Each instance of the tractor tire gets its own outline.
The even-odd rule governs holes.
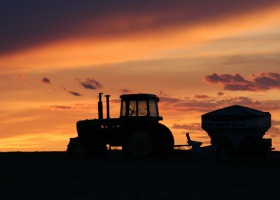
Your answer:
[[[88,155],[87,147],[85,143],[79,138],[71,138],[69,143],[67,147],[67,154],[69,158],[73,158],[78,159],[87,157]]]
[[[158,141],[157,137],[156,132],[153,127],[146,126],[142,126],[138,128],[129,129],[131,130],[127,131],[126,137],[124,143],[122,147],[124,154],[129,157],[141,158],[146,157],[154,156],[158,150],[158,146],[157,141]]]
[[[173,155],[174,145],[174,138],[172,133],[169,128],[164,125],[159,123],[157,127],[157,128],[159,132],[160,145],[160,149],[159,151],[160,155],[164,156],[168,156]]]
[[[95,145],[94,143],[91,149],[91,155],[97,157],[106,157],[107,155],[107,148],[106,144],[104,144],[101,142],[95,142]]]
[[[74,159],[86,158],[95,156],[96,157],[106,157],[107,153],[107,146],[101,142],[97,142],[91,143],[84,139],[80,138],[71,138],[67,148],[67,154],[69,158],[76,158]]]

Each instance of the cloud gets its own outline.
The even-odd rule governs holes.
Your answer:
[[[254,82],[257,87],[261,89],[260,90],[278,89],[280,89],[280,73],[260,73],[262,74],[253,75],[254,79]]]
[[[219,75],[215,73],[211,74],[213,75],[208,75],[204,78],[207,82],[216,84],[219,83],[222,85],[225,90],[247,90],[254,91],[254,86],[253,82],[248,81],[243,78],[240,74],[235,74],[231,75],[229,74],[225,74]]]
[[[272,127],[273,126],[280,125],[280,121],[275,120],[271,120]]]
[[[161,102],[165,104],[172,104],[176,103],[181,102],[181,99],[177,98],[171,97],[163,91],[160,91],[160,94],[158,95],[160,99],[160,103]]]
[[[204,95],[194,95],[194,98],[199,99],[205,99],[209,97],[210,96]]]
[[[80,83],[85,89],[91,89],[93,90],[97,89],[102,88],[102,86],[99,82],[94,79],[87,78],[84,82],[83,82],[78,79],[77,79]]]
[[[82,96],[82,94],[77,92],[71,91],[66,91],[70,94],[76,96]]]
[[[280,128],[272,127],[267,131],[269,132],[267,132],[269,136],[274,137],[278,137],[280,134]]]
[[[172,104],[181,102],[182,100],[178,98],[176,98],[165,96],[160,96],[160,102],[162,102],[166,104]]]
[[[65,88],[62,89],[64,90],[68,93],[74,96],[81,97],[79,96],[83,96],[81,93],[73,91],[68,90]]]
[[[50,84],[50,79],[45,77],[43,79],[42,77],[41,83],[46,84]]]
[[[125,94],[132,92],[131,91],[127,89],[123,89],[119,91],[123,94]]]
[[[163,104],[163,107],[167,108],[165,109],[170,109],[175,110],[173,109],[180,111],[209,111],[209,109],[210,109],[217,106],[215,101],[212,100],[212,98],[197,98],[196,94],[193,98],[191,97],[186,97],[182,99],[180,98],[171,97],[163,92],[161,91],[159,96],[160,100],[160,104]]]
[[[219,75],[215,73],[213,73],[213,74],[205,76],[205,80],[210,83],[214,84],[218,84],[222,85],[223,89],[226,90],[247,91],[264,91],[272,89],[280,89],[280,74],[278,73],[266,73],[252,74],[251,76],[251,80],[247,80],[239,74],[223,74]]]
[[[44,107],[57,110],[66,110],[73,109],[73,107],[69,106],[55,105],[53,106],[44,106]]]
[[[188,124],[175,124],[171,127],[174,129],[183,129],[189,131],[189,130],[192,131],[202,131],[201,124],[199,123],[190,123]]]
[[[192,97],[186,97],[181,99],[179,98],[175,98],[167,96],[160,96],[159,94],[160,102],[161,106],[167,109],[186,112],[186,111],[190,111],[209,112],[214,110],[232,105],[241,105],[253,108],[264,111],[276,110],[280,110],[280,101],[263,101],[261,102],[248,97],[243,96],[231,97],[221,97],[217,98],[216,96],[214,97],[208,96],[208,98],[200,98],[200,99]]]
[[[249,0],[245,1],[239,0],[232,2],[216,0],[212,0],[209,6],[209,0],[185,1],[181,0],[173,1],[168,0],[152,1],[145,0],[139,1],[121,0],[123,1],[107,0],[84,1],[66,0],[55,1],[53,0],[31,0],[27,2],[23,1],[17,1],[16,5],[13,1],[9,1],[1,2],[0,11],[1,15],[0,20],[0,55],[14,52],[33,47],[58,41],[76,38],[89,38],[100,39],[118,37],[124,37],[130,34],[146,33],[148,31],[158,31],[165,29],[181,26],[190,27],[197,24],[204,24],[224,20],[228,18],[237,17],[253,12],[279,5],[279,2],[272,0]]]

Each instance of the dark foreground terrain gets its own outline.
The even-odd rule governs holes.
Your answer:
[[[233,158],[225,160],[219,160],[215,156],[198,153],[192,153],[188,151],[176,151],[174,156],[170,158],[129,159],[123,156],[122,152],[118,151],[110,151],[107,158],[97,158],[73,160],[67,158],[65,152],[36,152],[28,153],[24,152],[6,153],[0,153],[0,199],[113,199],[257,199],[280,199],[280,152],[272,152],[265,159],[251,158]]]

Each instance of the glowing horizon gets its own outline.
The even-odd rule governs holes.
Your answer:
[[[190,132],[193,139],[209,144],[211,138],[199,127],[201,114],[233,104],[239,104],[272,113],[272,127],[265,136],[273,138],[273,146],[280,150],[280,98],[279,94],[280,84],[279,56],[280,4],[274,1],[237,1],[233,3],[213,1],[211,7],[206,0],[196,2],[188,1],[169,2],[164,0],[160,5],[154,2],[132,3],[124,0],[121,7],[111,7],[101,2],[92,2],[87,5],[73,2],[66,8],[63,2],[55,4],[57,9],[53,10],[53,1],[34,2],[34,7],[29,7],[22,2],[19,8],[8,2],[0,8],[6,17],[0,19],[4,24],[1,30],[0,54],[1,80],[0,151],[18,151],[65,150],[70,137],[76,137],[75,121],[97,117],[97,98],[99,91],[112,95],[111,112],[112,117],[119,117],[119,105],[117,100],[122,93],[154,93],[160,97],[160,113],[164,119],[162,123],[168,126],[174,134],[176,144],[186,143],[185,132]],[[46,6],[43,11],[40,5]]]

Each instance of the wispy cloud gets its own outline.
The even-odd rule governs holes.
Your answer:
[[[280,89],[280,74],[278,73],[265,73],[253,74],[251,75],[251,79],[247,79],[243,77],[239,74],[238,73],[234,74],[223,74],[219,75],[215,73],[213,73],[213,74],[205,76],[205,80],[210,83],[215,84],[220,84],[223,88],[225,90],[249,91],[262,91],[274,89]]]
[[[119,91],[123,94],[130,93],[131,91],[127,89],[123,89]]]
[[[280,121],[275,120],[271,120],[271,123],[273,126],[280,125]]]
[[[82,80],[77,79],[82,86],[86,89],[90,89],[95,90],[101,88],[102,88],[102,86],[99,82],[92,78],[88,78],[84,81],[80,81]]]
[[[268,130],[268,135],[270,135],[272,137],[278,137],[280,134],[280,128],[272,127]]]
[[[180,98],[175,98],[167,96],[159,96],[160,98],[160,104],[162,104],[165,109],[170,109],[180,111],[192,111],[207,112],[214,111],[212,110],[232,105],[241,105],[265,111],[275,110],[279,110],[280,108],[280,102],[278,101],[272,102],[274,101],[265,101],[261,102],[248,97],[242,96],[232,97],[228,97],[220,96],[219,98],[215,97],[208,96],[208,98],[202,98],[186,97],[182,99]]]
[[[82,94],[77,92],[71,91],[66,91],[70,94],[76,96],[82,96]]]
[[[280,134],[280,128],[276,127],[280,125],[280,121],[275,120],[271,120],[271,123],[272,127],[268,130],[268,134],[272,137],[278,137]]]
[[[41,83],[46,84],[50,84],[50,79],[45,77],[43,77],[41,81]]]
[[[65,88],[63,88],[63,90],[70,94],[74,96],[81,97],[79,96],[83,96],[81,93],[73,91],[68,90]]]
[[[194,95],[194,98],[199,99],[205,99],[209,97],[210,96],[205,95],[201,95],[197,94],[198,95]]]
[[[201,124],[199,123],[189,123],[187,124],[175,124],[171,127],[174,129],[181,129],[189,131],[202,131]]]
[[[44,108],[48,108],[58,110],[66,110],[75,109],[73,107],[69,106],[58,105],[55,105],[51,106],[44,106]]]

